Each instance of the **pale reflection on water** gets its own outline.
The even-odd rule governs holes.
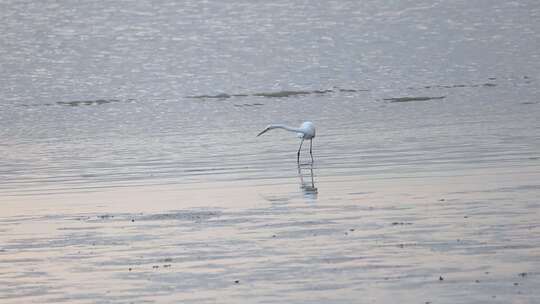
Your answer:
[[[303,164],[298,163],[298,174],[300,181],[300,188],[303,192],[305,198],[313,201],[317,200],[318,193],[318,189],[315,185],[314,171],[313,167],[313,163]]]

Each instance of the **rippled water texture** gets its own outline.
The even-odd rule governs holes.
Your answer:
[[[540,282],[540,201],[540,5],[535,1],[271,1],[161,1],[6,1],[0,2],[0,294],[0,302],[70,302],[93,303],[165,302],[348,303],[354,302],[403,303],[538,303],[540,296],[536,288]],[[279,130],[255,137],[270,122],[296,126],[308,119],[317,125],[317,137],[313,140],[314,164],[308,166],[309,152],[304,149],[300,168],[295,164],[299,138]]]

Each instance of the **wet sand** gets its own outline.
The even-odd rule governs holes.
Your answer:
[[[0,295],[2,303],[216,303],[352,303],[391,303],[398,299],[404,303],[537,303],[540,299],[537,287],[540,282],[540,226],[538,222],[539,201],[531,198],[538,192],[539,170],[474,170],[451,176],[411,176],[399,178],[318,177],[316,164],[312,179],[310,166],[303,166],[299,174],[292,166],[289,178],[261,180],[114,188],[93,192],[14,196],[2,205],[0,255]]]

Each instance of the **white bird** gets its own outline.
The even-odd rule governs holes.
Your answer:
[[[306,139],[310,140],[310,153],[312,162],[313,162],[312,147],[312,141],[314,137],[315,139],[316,134],[315,127],[312,122],[307,121],[302,123],[302,124],[299,128],[295,128],[280,124],[272,124],[267,126],[264,130],[260,132],[257,136],[259,136],[270,130],[275,129],[283,129],[292,132],[297,133],[297,136],[301,138],[301,142],[297,154],[297,161],[299,164],[300,153],[303,143]]]

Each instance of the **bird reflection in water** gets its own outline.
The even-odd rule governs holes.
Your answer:
[[[304,165],[298,164],[298,174],[300,181],[300,186],[303,192],[304,197],[312,200],[316,200],[318,195],[318,190],[315,186],[314,174],[313,167],[313,163],[309,163]]]

